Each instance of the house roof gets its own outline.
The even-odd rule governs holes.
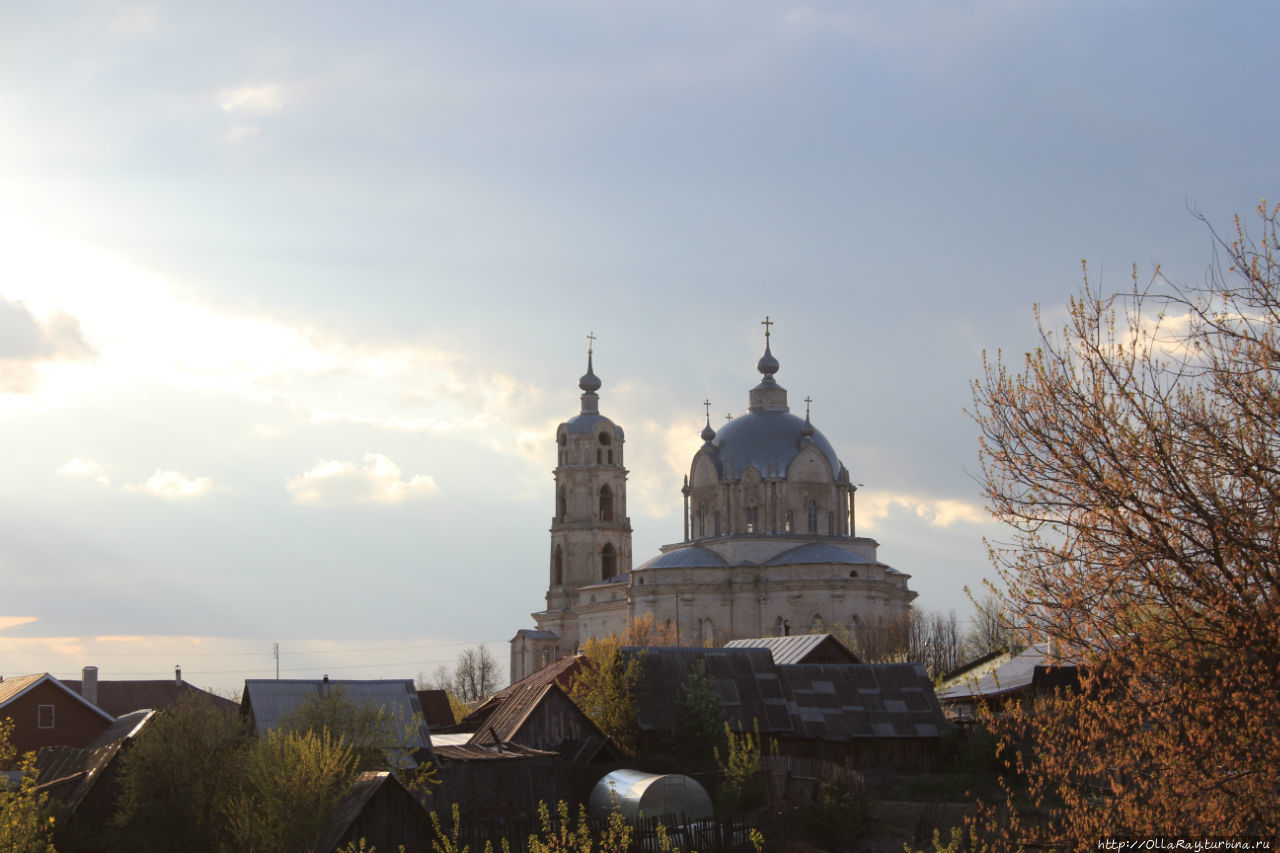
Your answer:
[[[792,730],[786,695],[770,652],[760,648],[735,648],[625,647],[620,651],[629,656],[643,655],[643,672],[637,693],[637,724],[642,731],[673,731],[680,723],[679,700],[680,694],[693,666],[700,660],[705,662],[706,672],[715,682],[729,724],[749,730],[758,723],[761,733],[784,733]]]
[[[504,744],[500,747],[467,743],[459,745],[443,745],[436,747],[436,755],[442,761],[477,761],[506,760],[525,760],[533,758],[550,758],[558,755],[554,752],[512,744]]]
[[[320,697],[329,691],[338,692],[352,704],[363,707],[378,706],[386,709],[385,732],[388,747],[431,750],[429,729],[423,717],[416,689],[412,679],[355,680],[301,679],[248,679],[245,683],[242,713],[252,721],[258,736],[277,728],[300,709],[309,698]]]
[[[46,747],[38,750],[36,765],[39,779],[44,780],[38,788],[68,805],[73,810],[81,803],[130,739],[136,736],[155,714],[151,709],[126,715],[118,719],[86,748],[79,748],[63,746]]]
[[[429,728],[434,729],[438,727],[451,725],[455,723],[453,710],[450,704],[447,691],[440,689],[417,690],[418,699],[422,710],[423,716]]]
[[[506,745],[514,741],[536,710],[545,703],[559,701],[566,710],[577,718],[581,737],[563,739],[559,746],[561,756],[573,762],[590,762],[603,750],[611,757],[620,759],[623,755],[613,743],[586,714],[582,712],[559,685],[554,682],[540,686],[530,685],[519,688],[503,699],[486,720],[467,742],[472,745],[493,746],[500,744]]]
[[[234,701],[196,687],[185,681],[179,682],[174,679],[158,679],[154,680],[98,680],[97,685],[97,705],[115,716],[143,709],[167,709],[177,704],[186,695],[198,695],[227,710],[238,710],[238,704]],[[82,692],[82,680],[62,680],[66,686],[77,693]]]
[[[937,699],[923,666],[918,663],[896,664],[802,664],[779,666],[779,672],[789,694],[788,707],[796,735],[804,738],[831,741],[845,741],[863,738],[888,737],[939,737],[946,725]]]
[[[513,683],[495,693],[456,724],[455,729],[465,731],[476,731],[502,703],[507,698],[516,692],[531,687],[540,687],[555,683],[567,691],[585,662],[585,656],[579,654],[562,658],[535,671],[519,681]]]
[[[859,659],[835,637],[828,633],[732,640],[725,644],[725,648],[765,648],[769,650],[775,663],[780,665],[806,663],[817,653],[825,657],[837,657],[850,664],[859,663]]]
[[[993,670],[977,678],[963,680],[942,691],[938,698],[944,702],[966,701],[978,698],[991,698],[1028,689],[1041,677],[1052,670],[1073,670],[1077,667],[1074,658],[1061,655],[1050,655],[1049,643],[1036,643]]]
[[[40,685],[50,683],[109,722],[114,722],[115,716],[102,708],[89,702],[80,695],[78,691],[70,689],[65,683],[48,673],[38,673],[29,675],[6,678],[0,682],[0,708],[7,707]]]
[[[402,802],[425,827],[429,822],[428,813],[390,771],[364,771],[357,777],[327,817],[320,835],[320,841],[313,849],[320,851],[328,851],[336,849],[350,829],[373,799],[380,794],[394,797]],[[402,818],[408,816],[401,812]]]

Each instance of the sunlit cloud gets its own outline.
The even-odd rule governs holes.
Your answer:
[[[264,85],[249,85],[223,90],[218,95],[220,107],[226,112],[243,111],[266,113],[279,111],[286,105],[282,88],[273,84]]]
[[[874,527],[885,520],[896,510],[906,510],[934,527],[947,528],[956,523],[973,524],[985,524],[991,520],[985,509],[980,505],[952,499],[933,499],[912,495],[860,490],[856,496],[856,520],[859,531]]]
[[[32,623],[37,621],[38,617],[31,616],[17,617],[12,617],[0,616],[0,631],[10,628]]]
[[[215,487],[210,477],[188,477],[176,471],[168,470],[158,470],[150,477],[139,485],[128,484],[123,487],[125,491],[142,493],[166,500],[177,501],[202,497],[210,493]]]
[[[366,503],[395,504],[411,499],[427,497],[438,492],[439,488],[432,476],[419,474],[405,479],[401,467],[382,454],[369,453],[364,456],[361,465],[351,461],[321,460],[311,469],[286,481],[286,488],[298,504],[335,506]]]
[[[91,479],[102,488],[110,487],[110,480],[101,464],[89,459],[78,457],[73,457],[57,469],[57,473],[69,476],[86,478]]]

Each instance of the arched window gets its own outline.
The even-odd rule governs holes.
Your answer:
[[[706,513],[705,508],[699,507],[697,511],[698,527],[698,535],[700,538],[706,536]]]
[[[820,614],[815,614],[812,619],[809,628],[809,634],[819,634],[824,632],[825,628],[824,622]]]
[[[780,616],[775,621],[774,632],[776,636],[788,636],[790,633],[790,628],[789,621]]]
[[[758,523],[758,507],[751,507],[746,510],[746,533],[753,533],[759,532]]]
[[[713,624],[711,618],[705,618],[700,620],[700,639],[702,647],[714,647],[715,641]]]
[[[818,530],[817,512],[816,499],[810,498],[808,502],[808,533],[812,534],[816,534]]]
[[[794,533],[794,512],[791,510],[787,510],[784,515],[784,533]]]
[[[607,484],[601,487],[599,498],[599,520],[604,521],[610,521],[614,519],[613,504],[613,497],[612,492]]]
[[[602,456],[602,451],[597,447],[596,454],[596,458],[597,464],[602,464],[603,459]]]
[[[614,460],[613,459],[613,450],[609,449],[607,452],[607,464],[612,465]]]
[[[714,536],[721,536],[721,516],[718,510],[714,514]]]
[[[564,488],[560,488],[557,492],[557,503],[556,508],[557,520],[562,522],[565,521],[567,513],[567,501]]]
[[[835,515],[833,511],[828,511],[827,516],[827,535],[835,535]]]
[[[601,555],[601,574],[602,580],[607,580],[613,577],[617,574],[617,560],[615,550],[611,544],[606,544],[602,550]]]
[[[553,559],[553,585],[559,586],[563,584],[563,553],[561,547],[557,545],[554,552]]]

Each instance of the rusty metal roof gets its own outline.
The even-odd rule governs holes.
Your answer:
[[[0,682],[0,708],[7,706],[43,683],[51,683],[107,721],[114,721],[115,717],[104,709],[88,701],[75,690],[69,688],[67,684],[48,673],[39,673],[29,675],[6,678]]]
[[[174,679],[158,679],[154,680],[98,680],[97,685],[97,705],[113,715],[117,716],[141,709],[167,709],[177,704],[179,700],[188,695],[197,695],[226,710],[237,711],[239,707],[236,702],[201,689],[185,681],[179,682]],[[66,686],[77,693],[82,692],[82,680],[62,680]]]
[[[880,737],[914,738],[939,736],[945,728],[945,722],[931,683],[920,663],[898,664],[804,664],[780,666],[779,671],[789,694],[788,707],[796,734],[804,738],[833,741]]]

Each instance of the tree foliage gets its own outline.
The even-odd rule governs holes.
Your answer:
[[[677,701],[679,725],[674,746],[684,756],[710,759],[716,754],[716,750],[725,748],[727,744],[725,736],[726,722],[724,707],[714,679],[707,673],[704,659],[699,659],[691,667],[685,682],[681,685]]]
[[[35,791],[38,781],[36,774],[34,753],[28,753],[19,758],[11,743],[13,721],[7,717],[0,717],[0,768],[15,767],[22,775],[17,787],[9,788],[0,783],[0,850],[16,853],[55,853],[52,841],[55,820],[48,813],[46,796]]]
[[[1054,637],[1085,666],[1081,692],[1014,709],[996,724],[1016,750],[1046,837],[1087,844],[1103,833],[1143,836],[1157,833],[1272,834],[1280,833],[1280,708],[1274,700],[1280,673],[1280,268],[1279,209],[1262,204],[1255,236],[1237,219],[1234,237],[1215,240],[1218,256],[1203,287],[1182,290],[1157,274],[1128,292],[1105,297],[1086,278],[1059,333],[1041,326],[1042,343],[1014,370],[1001,355],[988,362],[974,393],[987,504],[1009,530],[1009,541],[992,545],[993,558],[1008,591],[1003,604],[1012,620],[1038,635]]]
[[[139,851],[217,851],[226,840],[226,806],[239,784],[248,743],[239,716],[194,694],[181,699],[173,708],[158,713],[146,726],[121,757],[121,792],[116,819],[123,841],[121,848]]]
[[[308,852],[316,849],[326,819],[358,774],[356,753],[328,729],[301,732],[280,729],[271,731],[247,756],[242,787],[227,808],[228,829],[232,838],[231,848],[245,853]]]
[[[572,681],[568,693],[573,702],[609,737],[626,753],[635,753],[639,731],[636,716],[636,692],[643,673],[643,656],[626,656],[621,653],[622,643],[616,634],[605,638],[592,638],[587,640],[583,648],[585,664]]]

